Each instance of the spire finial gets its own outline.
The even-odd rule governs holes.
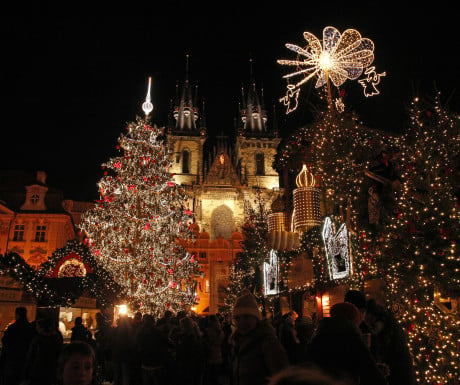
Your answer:
[[[189,56],[191,55],[187,54],[186,55],[186,79],[185,79],[187,83],[189,80]]]
[[[150,90],[151,88],[151,77],[149,77],[147,94],[146,97],[145,101],[142,105],[142,108],[146,116],[147,117],[153,109],[153,105],[151,102]]]

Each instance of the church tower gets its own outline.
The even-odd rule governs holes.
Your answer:
[[[279,176],[272,166],[280,140],[275,131],[268,128],[267,119],[267,115],[264,104],[263,95],[263,89],[260,98],[257,91],[255,82],[251,72],[251,83],[246,93],[242,89],[242,101],[240,107],[238,133],[236,140],[236,146],[237,166],[242,179],[243,183],[250,187],[256,187],[270,190],[279,188]]]
[[[176,98],[167,127],[168,140],[174,153],[174,157],[171,172],[175,174],[175,179],[176,183],[184,185],[194,185],[202,183],[203,179],[203,147],[206,140],[206,132],[204,112],[204,105],[201,114],[197,104],[197,86],[193,91],[189,77],[189,64],[187,55],[186,73],[185,82],[179,95],[179,85],[176,86]]]

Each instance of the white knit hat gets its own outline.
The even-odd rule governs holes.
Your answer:
[[[237,298],[233,310],[233,318],[237,315],[250,315],[254,316],[259,320],[263,319],[257,302],[255,298],[252,294],[248,289],[242,289],[241,296]]]

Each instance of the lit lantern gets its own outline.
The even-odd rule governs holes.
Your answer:
[[[316,180],[314,176],[307,168],[305,163],[296,178],[296,183],[298,188],[293,191],[294,204],[293,223],[293,230],[297,232],[302,232],[321,224],[320,199],[320,193],[319,189],[316,185]]]

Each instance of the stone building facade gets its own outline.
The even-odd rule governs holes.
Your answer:
[[[193,96],[187,73],[180,97],[176,100],[167,129],[167,139],[174,153],[174,163],[171,170],[177,183],[185,187],[189,197],[187,204],[189,209],[194,211],[196,220],[196,246],[189,250],[197,256],[202,266],[203,276],[198,278],[197,293],[200,300],[195,310],[200,313],[215,313],[221,309],[231,265],[238,253],[242,251],[241,242],[243,238],[241,228],[245,221],[245,209],[255,201],[258,191],[269,206],[280,193],[279,176],[272,166],[280,139],[273,128],[269,126],[264,106],[253,83],[244,94],[234,140],[228,134],[208,135],[205,116],[201,113]]]

